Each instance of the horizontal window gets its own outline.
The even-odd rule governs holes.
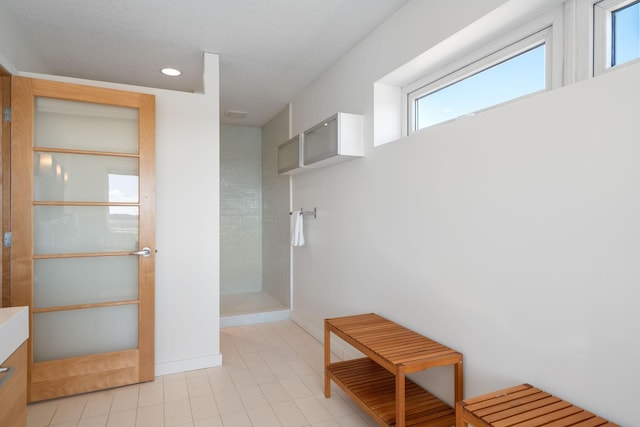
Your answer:
[[[627,62],[640,57],[640,2],[636,2],[620,9],[613,11],[611,15],[612,24],[612,50],[611,65],[613,66]]]
[[[599,74],[611,68],[640,58],[640,0],[605,0],[594,4],[594,73]]]
[[[408,125],[411,132],[416,132],[429,126],[492,107],[548,88],[549,62],[547,58],[547,45],[550,32],[545,30],[499,50],[440,79],[422,86],[408,94],[407,114],[409,121]]]
[[[464,115],[478,111],[545,89],[545,45],[543,44],[441,89],[423,96],[415,100],[415,121],[417,130]]]

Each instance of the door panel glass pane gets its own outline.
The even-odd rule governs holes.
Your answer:
[[[129,202],[138,203],[138,158],[104,156],[35,152],[34,157],[34,196],[36,201],[54,201]]]
[[[34,361],[39,362],[101,353],[134,349],[138,346],[137,320],[138,316],[138,305],[125,305],[124,306],[106,307],[34,314],[33,339]]]
[[[138,300],[138,256],[113,256],[111,257],[44,259],[36,259],[34,263],[34,307],[38,308],[130,300]]]
[[[51,254],[82,253],[129,251],[138,250],[138,207],[102,206],[97,207],[81,206],[34,206],[34,255]]]
[[[138,109],[132,108],[48,98],[36,97],[35,104],[34,147],[50,147],[70,149],[130,153],[138,153]]]

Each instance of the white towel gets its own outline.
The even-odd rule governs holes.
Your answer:
[[[299,211],[293,214],[293,220],[291,242],[292,246],[303,246],[305,242],[304,238],[303,229],[303,212]]]

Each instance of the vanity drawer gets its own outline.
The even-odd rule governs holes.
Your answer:
[[[11,371],[4,373],[0,373],[0,402],[2,402],[0,409],[0,426],[5,426],[26,427],[27,382],[27,344],[25,342],[5,361],[0,364],[2,368],[12,367]]]

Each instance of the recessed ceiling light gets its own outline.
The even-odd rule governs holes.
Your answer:
[[[161,70],[162,74],[173,77],[179,76],[181,75],[181,71],[177,69],[171,68],[162,68]]]

